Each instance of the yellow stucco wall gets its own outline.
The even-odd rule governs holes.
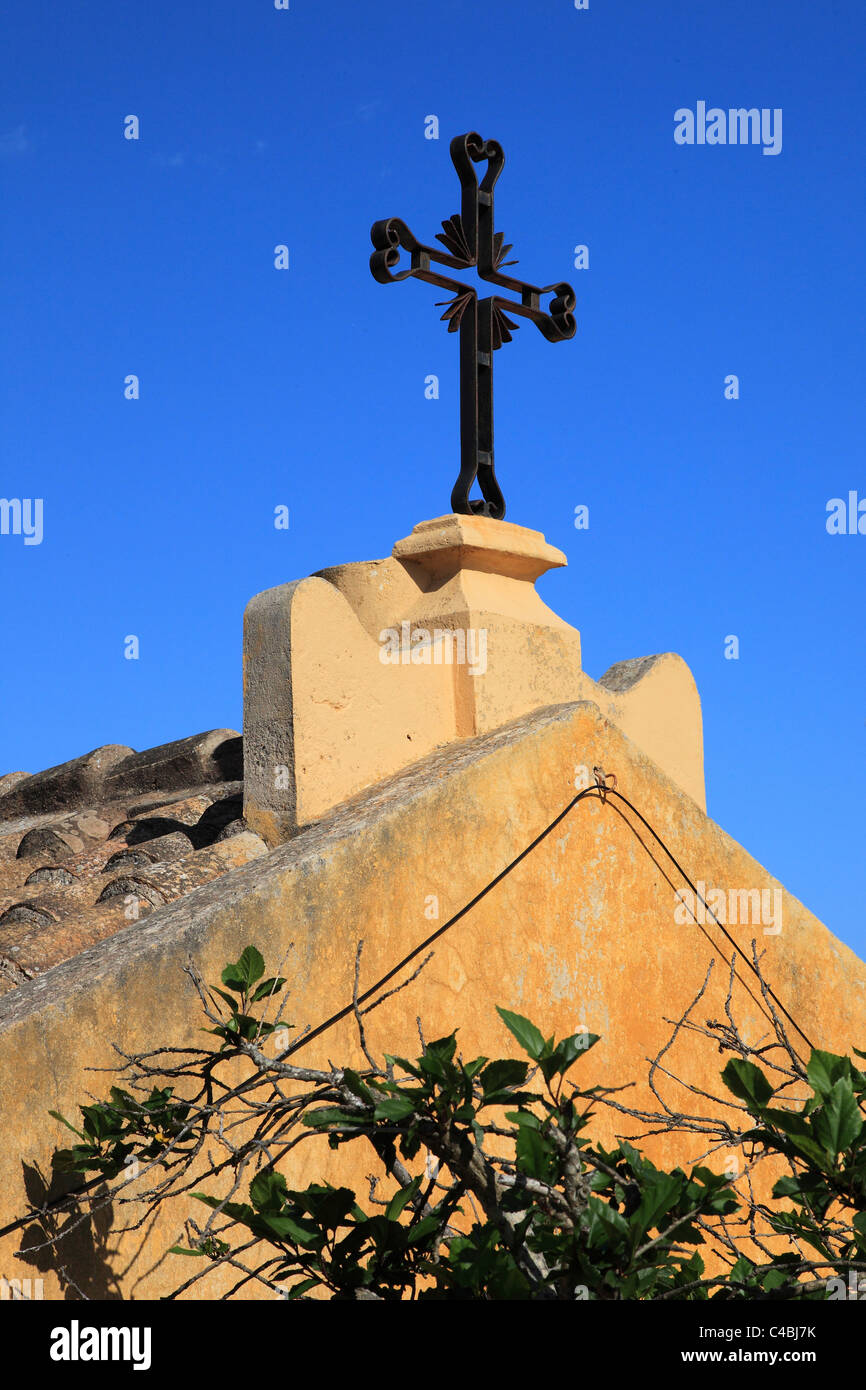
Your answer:
[[[695,682],[685,662],[671,652],[618,662],[596,682],[582,668],[580,634],[543,603],[534,583],[545,571],[566,565],[566,558],[537,532],[506,522],[455,514],[421,523],[384,560],[345,564],[255,595],[244,616],[244,817],[272,848],[385,776],[392,775],[435,750],[493,730],[553,703],[582,700],[593,702],[695,801],[705,807],[701,708]]]
[[[197,1001],[182,968],[190,953],[209,981],[251,941],[273,966],[289,947],[290,1020],[313,1025],[350,999],[357,939],[364,937],[362,988],[373,982],[436,926],[424,911],[435,894],[441,923],[469,900],[551,821],[573,795],[575,767],[601,764],[671,846],[693,879],[727,890],[782,887],[590,703],[541,710],[489,735],[442,750],[348,804],[263,858],[185,897],[0,1001],[0,1226],[23,1211],[22,1163],[47,1169],[53,1144],[66,1144],[66,1132],[46,1115],[50,1107],[71,1116],[86,1091],[101,1095],[109,1084],[85,1069],[110,1064],[112,1040],[129,1051],[201,1040]],[[666,1022],[697,992],[713,954],[718,961],[700,1016],[722,1016],[727,983],[723,938],[674,921],[676,876],[643,834],[637,835],[614,803],[588,798],[524,862],[438,943],[422,978],[369,1017],[368,1036],[372,1049],[415,1055],[419,1014],[428,1038],[458,1028],[463,1055],[514,1055],[516,1048],[494,1011],[497,1004],[525,1013],[547,1032],[561,1035],[583,1024],[603,1039],[582,1063],[583,1080],[614,1085],[636,1080],[634,1104],[648,1103],[646,1063],[670,1032]],[[730,929],[745,949],[756,934],[767,977],[783,1002],[818,1046],[843,1051],[866,1040],[866,966],[788,893],[783,894],[783,931],[772,935],[750,926]],[[184,1198],[145,1235],[82,1234],[67,1261],[69,1272],[90,1296],[158,1297],[190,1274],[190,1262],[163,1255],[197,1205]],[[330,1152],[318,1138],[302,1146],[288,1174],[293,1187],[322,1177],[359,1183],[376,1166],[372,1153]],[[683,1037],[666,1059],[670,1069],[695,1085],[718,1091],[719,1053]],[[307,1064],[364,1063],[348,1020],[298,1054]],[[20,1233],[0,1245],[0,1277],[44,1276],[46,1297],[63,1296],[47,1255],[36,1265],[16,1261]],[[752,1037],[768,1030],[756,999],[738,983],[733,1000],[737,1018]],[[662,1140],[654,1156],[663,1163],[695,1157],[681,1141]],[[608,1115],[596,1132],[609,1141],[618,1127]]]

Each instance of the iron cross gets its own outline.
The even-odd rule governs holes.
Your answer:
[[[504,259],[512,248],[494,228],[494,187],[504,167],[504,155],[500,144],[472,132],[453,138],[449,150],[462,187],[461,211],[442,223],[443,231],[435,235],[445,250],[420,243],[403,220],[393,217],[374,223],[370,235],[375,249],[369,261],[374,278],[384,284],[414,277],[443,288],[454,297],[440,304],[449,332],[460,331],[460,385],[461,467],[451,495],[451,508],[456,513],[483,515],[502,520],[506,505],[495,476],[493,437],[493,352],[511,340],[511,332],[519,327],[506,312],[532,320],[550,343],[572,338],[576,332],[574,288],[565,282],[538,288],[501,272],[517,262]],[[481,279],[520,295],[518,303],[497,293],[479,300],[475,289],[430,267],[434,263],[460,271],[475,266]],[[401,247],[412,256],[408,267],[398,271]],[[473,165],[487,160],[487,168],[480,185]],[[470,499],[469,492],[477,476],[483,499]],[[542,295],[553,294],[547,313],[540,307]]]

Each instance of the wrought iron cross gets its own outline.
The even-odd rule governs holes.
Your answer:
[[[505,311],[532,320],[550,343],[572,338],[576,332],[574,288],[564,282],[540,288],[501,273],[504,268],[518,262],[504,260],[512,248],[494,228],[494,187],[506,161],[500,144],[472,132],[453,138],[449,150],[462,187],[461,212],[442,222],[443,232],[435,235],[446,251],[420,243],[403,220],[394,217],[374,223],[370,235],[375,249],[369,260],[373,277],[382,284],[414,277],[443,288],[454,297],[440,304],[449,332],[460,331],[460,387],[461,463],[459,476],[450,496],[453,512],[484,515],[501,520],[505,514],[505,502],[495,476],[493,437],[493,352],[511,340],[511,332],[519,327]],[[476,266],[481,279],[519,294],[519,303],[497,294],[479,300],[476,289],[431,268],[432,262],[458,270]],[[401,247],[412,255],[408,268],[397,270]],[[473,165],[487,160],[487,168],[480,185]],[[483,499],[470,499],[469,492],[477,476]],[[542,295],[553,294],[547,313],[540,307]]]

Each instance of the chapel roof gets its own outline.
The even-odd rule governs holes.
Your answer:
[[[243,740],[235,730],[209,731],[141,752],[119,745],[106,745],[83,756],[35,774],[13,772],[0,777],[0,996],[198,887],[268,852],[264,841],[248,829],[243,819]]]

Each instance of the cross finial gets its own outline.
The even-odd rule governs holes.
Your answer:
[[[576,332],[574,289],[565,282],[539,288],[501,272],[517,262],[504,259],[512,248],[494,228],[494,187],[505,163],[501,145],[472,132],[453,138],[449,150],[462,187],[461,212],[442,222],[443,231],[435,236],[445,249],[420,244],[404,221],[394,217],[374,223],[370,235],[375,249],[370,259],[371,272],[381,284],[415,277],[443,288],[454,297],[445,303],[442,319],[448,322],[448,332],[460,332],[460,382],[461,468],[451,495],[452,510],[457,513],[486,515],[501,520],[505,514],[505,502],[495,476],[493,437],[493,352],[509,341],[518,326],[507,314],[531,319],[551,343],[571,338]],[[497,293],[480,300],[474,287],[433,270],[432,263],[459,270],[476,267],[481,279],[520,295],[518,303]],[[409,266],[398,271],[401,247],[411,254]],[[487,160],[487,168],[480,185],[473,165]],[[477,476],[483,499],[470,499],[469,492]],[[540,308],[542,295],[553,295],[547,311]]]

